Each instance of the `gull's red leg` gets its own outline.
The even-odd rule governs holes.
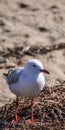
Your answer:
[[[32,108],[31,112],[32,110],[31,117],[31,121],[35,120],[34,119],[33,113],[34,111],[34,98],[32,98],[31,103]]]
[[[32,98],[31,103],[31,108],[32,106],[31,113],[31,119],[26,120],[30,123],[34,122],[35,121],[33,113],[34,111],[34,98]]]
[[[19,98],[17,96],[16,101],[16,106],[15,113],[15,117],[11,122],[11,123],[15,123],[19,121],[20,119],[21,118],[17,115],[18,113],[18,108]]]

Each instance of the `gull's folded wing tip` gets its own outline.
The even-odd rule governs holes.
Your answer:
[[[8,84],[8,74],[4,73],[3,72],[3,77],[6,81]]]

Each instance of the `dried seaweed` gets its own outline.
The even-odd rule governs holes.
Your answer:
[[[24,130],[22,129],[29,130],[64,130],[65,128],[65,83],[64,81],[63,85],[51,87],[52,88],[46,87],[45,87],[43,91],[38,95],[39,96],[35,98],[34,113],[34,117],[39,120],[37,121],[32,123],[28,123],[27,120],[27,119],[31,117],[31,111],[30,98],[20,98],[19,101],[19,112],[18,114],[20,117],[21,118],[20,121],[14,124],[11,123],[11,121],[14,117],[15,107],[16,103],[15,100],[11,101],[9,101],[9,103],[4,106],[5,107],[0,108],[0,129],[2,130],[6,129],[4,130]]]

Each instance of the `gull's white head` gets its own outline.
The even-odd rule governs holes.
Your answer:
[[[42,64],[39,60],[35,59],[30,59],[32,60],[28,60],[25,66],[25,68],[26,72],[30,73],[29,72],[31,73],[38,74],[42,72],[45,73],[49,74],[49,72],[45,69],[44,68]]]

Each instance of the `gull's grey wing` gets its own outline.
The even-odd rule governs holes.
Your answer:
[[[17,82],[19,79],[19,77],[23,70],[23,68],[18,68],[20,69],[10,70],[9,70],[8,74],[3,74],[7,77],[7,81],[9,85],[10,85]]]

